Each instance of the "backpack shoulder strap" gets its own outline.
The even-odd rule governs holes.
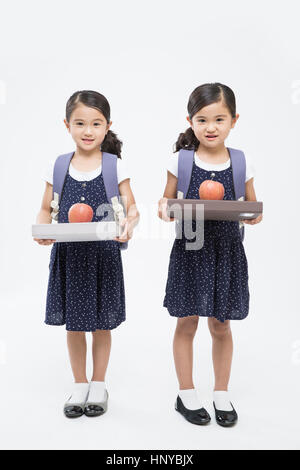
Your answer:
[[[102,171],[104,183],[105,188],[107,197],[110,204],[115,196],[119,196],[119,192],[117,174],[117,155],[106,152],[102,152]]]
[[[120,222],[125,217],[123,205],[119,201],[119,192],[117,172],[117,155],[106,152],[102,152],[102,172],[105,189],[108,201],[112,204],[113,209],[116,222]],[[126,249],[128,245],[128,242],[124,243],[120,243],[120,249]]]
[[[180,149],[178,157],[178,170],[177,193],[177,198],[182,199],[186,198],[186,194],[187,194],[190,183],[191,177],[194,158],[194,150]]]
[[[53,199],[50,204],[53,210],[50,216],[55,220],[59,219],[58,218],[59,205],[62,193],[66,175],[70,164],[71,159],[74,154],[74,151],[69,153],[58,156],[55,162],[53,172]]]
[[[240,200],[241,201],[245,200],[245,190],[246,168],[246,162],[244,153],[240,150],[235,149],[231,148],[228,148],[230,154],[233,177],[233,180],[235,196],[236,200]],[[244,223],[240,221],[239,227],[240,225],[240,233],[243,242],[244,239]]]
[[[244,200],[245,196],[245,190],[246,168],[246,162],[244,153],[240,150],[235,149],[231,148],[228,148],[230,154],[233,177],[234,188],[236,200]]]

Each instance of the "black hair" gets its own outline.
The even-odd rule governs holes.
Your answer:
[[[236,104],[234,92],[227,86],[218,82],[216,83],[208,83],[198,86],[190,95],[187,107],[190,120],[191,118],[200,110],[204,107],[223,100],[231,115],[234,119],[236,116]],[[182,148],[191,149],[197,149],[200,143],[196,136],[191,126],[184,133],[180,133],[175,145],[174,153]]]
[[[105,96],[96,91],[88,90],[74,92],[68,100],[66,106],[66,121],[69,122],[72,113],[75,109],[78,104],[81,103],[85,105],[96,109],[100,111],[103,115],[108,123],[110,122],[110,106],[108,101]],[[109,129],[101,145],[101,151],[115,154],[121,159],[121,148],[123,144],[118,138],[116,134]]]

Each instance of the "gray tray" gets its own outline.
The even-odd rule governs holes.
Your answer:
[[[198,205],[202,205],[204,208],[204,220],[222,220],[237,221],[245,219],[252,219],[258,217],[263,211],[263,202],[243,201],[209,200],[187,199],[168,199],[167,204],[167,213],[169,217],[180,219],[183,218],[188,220],[197,218],[196,209]]]
[[[54,239],[58,242],[94,241],[105,240],[111,240],[119,235],[119,227],[113,220],[108,222],[100,222],[78,223],[62,223],[40,224],[36,224],[32,225],[32,235],[34,238],[47,239]]]

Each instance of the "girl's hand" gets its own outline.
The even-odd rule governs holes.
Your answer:
[[[125,211],[126,217],[120,222],[120,226],[123,227],[123,231],[120,236],[114,238],[114,240],[120,242],[124,243],[128,241],[132,237],[134,228],[137,224],[140,216],[136,206],[135,200],[130,186],[130,181],[128,177],[127,179],[123,180],[119,185],[119,192],[125,206]]]
[[[263,216],[261,213],[257,218],[253,219],[248,219],[240,220],[243,222],[247,224],[254,225],[262,221]]]
[[[254,184],[253,182],[254,178],[252,177],[251,179],[246,182],[245,189],[245,199],[246,201],[250,201],[257,202],[257,200],[254,188]],[[253,225],[254,225],[260,222],[261,222],[263,216],[260,214],[257,218],[253,219],[246,219],[240,220],[246,224]]]
[[[164,197],[160,199],[158,203],[158,217],[167,222],[173,221],[176,219],[174,218],[170,218],[167,214],[167,204],[168,198]]]
[[[56,240],[48,239],[41,239],[36,238],[32,239],[35,240],[38,244],[43,245],[50,245],[55,242],[56,242]]]
[[[130,218],[125,218],[120,222],[120,226],[123,227],[124,227],[122,232],[120,236],[115,238],[114,239],[114,240],[119,242],[124,243],[128,241],[132,238],[133,230],[133,225],[129,219]]]

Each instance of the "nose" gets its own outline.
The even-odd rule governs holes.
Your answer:
[[[213,133],[215,131],[216,127],[214,123],[209,123],[211,124],[208,124],[207,128],[207,132],[209,133]]]
[[[92,135],[91,126],[89,125],[87,125],[84,130],[84,135],[88,136]]]

